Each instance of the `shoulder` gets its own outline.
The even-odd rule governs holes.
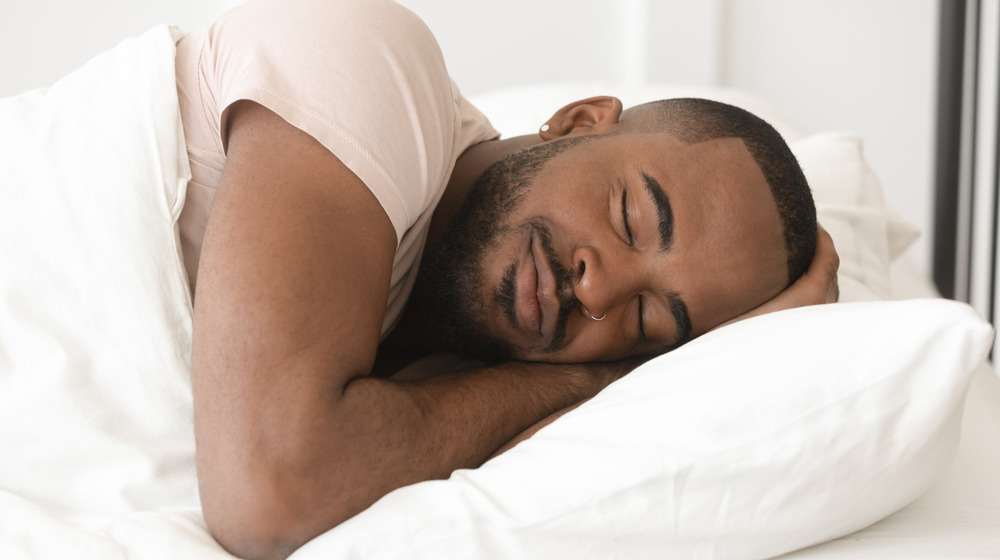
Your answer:
[[[302,120],[316,120],[333,135],[354,135],[380,122],[380,138],[394,136],[384,125],[407,120],[406,107],[415,106],[432,118],[450,121],[455,109],[455,94],[439,47],[432,33],[414,13],[390,0],[260,0],[232,9],[208,29],[201,67],[221,113],[238,99],[249,99],[265,105],[299,127]],[[319,141],[327,144],[322,133]],[[366,144],[355,138],[352,143]],[[302,118],[288,118],[297,113]]]
[[[344,48],[338,53],[342,56],[353,52],[369,50],[377,45],[405,46],[409,49],[428,47],[440,52],[433,34],[418,16],[404,7],[389,0],[257,0],[238,7],[221,16],[210,28],[210,36],[216,41],[231,42],[242,48],[261,42],[276,40],[289,45],[303,45],[324,50],[335,45]]]
[[[418,16],[390,0],[261,0],[233,9],[209,29],[201,61],[202,74],[217,116],[223,143],[227,142],[228,107],[240,100],[256,101],[317,140],[363,181],[379,200],[395,226],[399,240],[415,224],[421,214],[434,204],[469,136],[480,137],[479,129],[465,122],[460,97],[451,80],[435,37]]]

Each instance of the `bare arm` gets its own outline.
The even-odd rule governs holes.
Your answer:
[[[284,557],[307,540],[360,512],[389,491],[417,481],[448,476],[453,469],[478,465],[510,438],[551,413],[593,395],[618,373],[594,368],[511,364],[463,375],[448,375],[417,382],[400,382],[367,377],[375,356],[386,303],[396,239],[387,216],[361,181],[319,143],[257,104],[243,102],[232,109],[227,159],[204,243],[195,312],[193,383],[199,483],[205,517],[214,536],[230,551],[249,558]]]

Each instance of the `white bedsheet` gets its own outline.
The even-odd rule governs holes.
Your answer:
[[[208,560],[232,558],[209,536],[198,507],[195,483],[188,363],[191,313],[173,225],[183,201],[187,171],[173,93],[173,30],[161,27],[99,59],[51,90],[0,102],[0,135],[19,119],[39,118],[31,130],[49,130],[66,122],[45,103],[59,99],[90,120],[62,145],[43,137],[3,137],[0,148],[6,158],[32,141],[51,148],[43,159],[17,167],[23,175],[47,176],[51,184],[92,189],[75,191],[65,207],[45,193],[25,190],[30,183],[12,183],[13,172],[0,174],[5,203],[0,222],[0,253],[33,263],[33,269],[2,265],[0,312],[0,559],[96,559],[119,558]],[[926,495],[897,513],[856,534],[786,556],[790,558],[1000,558],[1000,380],[986,367],[976,375],[968,401],[958,458],[947,473]],[[93,114],[102,107],[130,116],[112,124]],[[51,165],[57,147],[72,156],[64,168]],[[37,249],[52,243],[62,248],[40,261]],[[79,282],[81,273],[99,280],[91,286]],[[41,103],[42,111],[29,115],[30,104]],[[110,249],[93,255],[95,243]],[[136,336],[134,325],[142,325],[143,336]],[[115,329],[133,328],[116,338]],[[313,547],[309,557],[325,553]],[[135,231],[127,238],[114,232]],[[158,364],[152,371],[140,364]]]

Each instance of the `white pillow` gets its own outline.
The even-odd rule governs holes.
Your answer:
[[[890,215],[885,204],[880,184],[864,158],[861,139],[853,134],[832,132],[812,136],[790,144],[811,187],[817,209],[818,220],[833,238],[841,262],[838,276],[841,302],[889,299],[891,295],[889,267],[891,260],[889,234]],[[905,232],[896,235],[896,244],[907,244]],[[897,218],[892,218],[894,224],[906,224]],[[910,232],[909,244],[917,237]]]
[[[296,560],[315,558],[478,558],[670,559],[771,557],[853,532],[901,508],[923,492],[954,457],[963,400],[972,370],[985,359],[993,331],[970,307],[943,299],[816,306],[771,314],[725,327],[642,366],[580,407],[478,469],[456,471],[449,480],[420,483],[389,494],[365,512],[312,541],[295,555]]]

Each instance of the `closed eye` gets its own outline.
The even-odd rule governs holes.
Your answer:
[[[630,246],[634,246],[635,243],[633,234],[630,226],[627,199],[627,189],[623,189],[621,199],[622,214],[623,224],[626,235],[627,241]],[[644,325],[644,298],[640,295],[638,298],[638,330],[640,341],[644,344],[647,340]]]
[[[644,298],[640,295],[638,298],[638,329],[640,341],[643,343],[647,342],[647,339],[644,327]]]
[[[621,208],[623,220],[623,226],[626,234],[627,242],[630,246],[634,245],[634,240],[629,221],[627,202],[627,189],[623,189],[621,197]]]

